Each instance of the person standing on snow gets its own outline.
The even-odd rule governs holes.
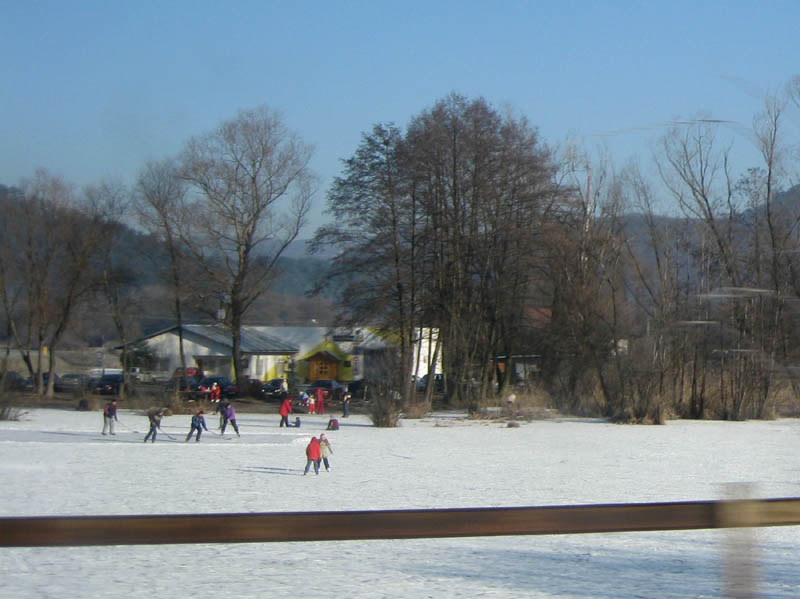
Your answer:
[[[102,435],[106,435],[108,430],[111,435],[115,435],[115,422],[118,422],[117,413],[117,407],[116,400],[110,400],[104,408],[104,422]]]
[[[304,475],[308,474],[308,471],[313,463],[315,474],[319,475],[319,470],[321,454],[321,447],[317,437],[312,437],[306,449],[307,463],[304,471]]]
[[[342,410],[343,408],[342,418],[349,418],[349,407],[351,396],[349,392],[345,392],[342,397]]]
[[[288,416],[292,412],[291,401],[290,397],[286,396],[283,400],[279,409],[279,414],[281,415],[281,419],[279,427],[283,427],[284,426],[289,427]]]
[[[221,434],[224,434],[227,424],[229,420],[237,435],[240,436],[239,430],[236,421],[236,416],[234,408],[231,402],[227,401],[222,409],[223,420],[221,428]]]
[[[321,387],[317,387],[314,391],[315,395],[315,408],[317,414],[324,415],[325,406],[324,405],[324,398],[325,392]]]
[[[189,441],[195,431],[197,431],[196,436],[196,442],[199,442],[201,435],[202,429],[208,431],[204,417],[204,411],[200,410],[197,414],[193,415],[191,421],[191,427],[190,431],[185,440],[185,443]]]
[[[319,436],[320,452],[321,458],[327,472],[331,471],[329,460],[329,456],[333,454],[333,452],[330,443],[326,437],[324,433]]]
[[[156,441],[157,430],[160,430],[161,421],[164,414],[164,408],[151,408],[147,413],[150,425],[150,429],[143,441],[146,442],[152,437],[152,443]]]

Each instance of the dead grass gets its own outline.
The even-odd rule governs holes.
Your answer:
[[[535,387],[527,390],[510,392],[498,401],[497,399],[485,403],[477,413],[470,416],[474,419],[483,419],[513,422],[522,421],[542,420],[554,417],[557,413],[552,407],[551,396],[542,390]]]

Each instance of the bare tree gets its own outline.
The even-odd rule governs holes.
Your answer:
[[[328,195],[328,211],[333,217],[332,223],[319,229],[315,235],[312,247],[331,246],[336,252],[326,284],[341,286],[342,319],[350,324],[367,322],[399,341],[400,384],[394,387],[402,390],[403,401],[411,401],[415,395],[412,374],[413,349],[421,324],[417,274],[420,230],[418,201],[411,187],[402,133],[394,125],[375,125],[370,134],[365,134],[355,154],[344,162],[345,175],[336,179]]]
[[[173,307],[178,330],[180,365],[185,373],[186,359],[184,350],[183,329],[184,299],[187,285],[192,278],[185,275],[186,253],[181,243],[181,232],[187,228],[184,224],[187,208],[184,204],[186,192],[186,185],[180,175],[177,164],[173,159],[160,162],[151,162],[146,165],[139,175],[135,191],[136,209],[140,222],[154,237],[162,242],[167,252],[168,262],[166,278],[172,290]]]
[[[53,393],[55,356],[58,345],[70,325],[74,311],[100,287],[94,266],[99,258],[107,232],[108,219],[118,207],[119,196],[109,184],[85,188],[81,194],[76,194],[71,186],[43,171],[38,171],[33,179],[24,183],[20,219],[13,233],[12,245],[20,248],[20,258],[23,266],[21,283],[27,308],[27,327],[30,334],[18,341],[26,345],[33,343],[39,350],[36,369],[37,389],[42,392],[43,357],[48,356],[47,371],[52,375],[48,377],[46,392],[51,397]]]
[[[191,189],[186,202],[185,227],[181,232],[182,243],[207,277],[205,291],[200,297],[210,308],[215,302],[224,308],[224,321],[231,328],[235,377],[241,386],[241,329],[246,312],[267,287],[274,273],[277,260],[302,229],[310,207],[316,181],[309,167],[312,149],[287,129],[278,113],[263,107],[242,112],[233,119],[222,123],[215,131],[189,141],[181,156],[181,176]]]

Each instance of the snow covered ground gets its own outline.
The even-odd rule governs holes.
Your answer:
[[[341,420],[341,430],[327,433],[334,449],[332,473],[302,476],[307,439],[322,432],[329,416],[304,416],[302,428],[278,429],[279,416],[239,413],[241,438],[204,433],[201,443],[184,443],[190,417],[169,415],[157,443],[142,443],[147,419],[140,413],[121,410],[117,436],[101,436],[102,413],[31,409],[20,421],[0,422],[0,516],[204,513],[561,505],[721,499],[728,483],[753,483],[756,497],[800,497],[800,420],[736,423],[675,421],[663,426],[619,426],[596,420],[552,419],[507,428],[503,422],[470,421],[457,414],[437,414],[422,420],[406,420],[397,429],[375,429],[363,415]],[[350,599],[373,597],[633,598],[724,597],[721,554],[729,531],[707,531],[343,542],[0,549],[0,597],[44,597],[296,597],[345,595]],[[759,598],[799,596],[800,526],[754,529],[760,556]]]

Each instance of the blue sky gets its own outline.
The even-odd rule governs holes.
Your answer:
[[[797,26],[800,20],[800,1],[701,1],[417,2],[405,2],[159,1],[120,2],[4,0],[0,13],[0,183],[12,186],[41,166],[79,185],[112,178],[130,184],[145,161],[174,155],[189,137],[205,133],[243,109],[265,104],[282,112],[288,125],[316,148],[313,166],[321,178],[312,226],[323,222],[324,192],[345,158],[354,152],[362,133],[379,121],[406,125],[410,118],[451,92],[484,97],[498,108],[509,105],[528,118],[548,144],[557,145],[572,137],[592,149],[605,145],[616,162],[648,157],[653,141],[665,131],[662,122],[705,114],[750,126],[754,115],[762,109],[764,94],[777,91],[800,71]],[[745,136],[731,133],[740,170],[757,163],[755,152]],[[796,132],[800,121],[796,112],[792,116]]]

